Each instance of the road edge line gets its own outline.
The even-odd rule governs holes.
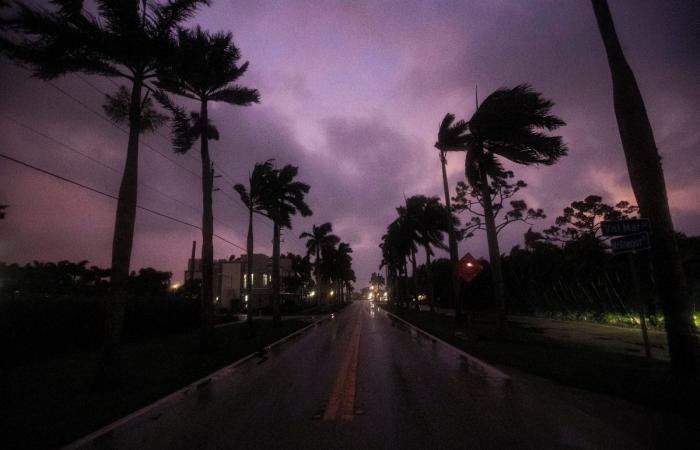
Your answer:
[[[133,419],[149,412],[191,389],[196,388],[201,384],[207,382],[221,374],[236,368],[260,353],[258,352],[253,352],[221,368],[149,404],[111,423],[104,426],[93,432],[62,447],[61,450],[74,450],[128,422]],[[268,350],[302,333],[326,320],[330,319],[330,313],[325,315],[304,327],[263,347],[263,349]]]
[[[419,332],[449,347],[464,357],[471,362],[481,367],[485,372],[490,373],[492,377],[500,379],[504,381],[509,381],[511,377],[495,367],[467,353],[463,350],[451,344],[419,327],[396,315],[383,308],[382,308],[387,314],[415,329]]]

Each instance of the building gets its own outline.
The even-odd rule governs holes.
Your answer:
[[[249,303],[255,310],[267,308],[271,305],[272,285],[272,258],[262,254],[254,254],[252,260],[252,271],[250,281],[246,275],[248,263],[246,254],[238,258],[233,256],[228,259],[215,260],[213,270],[213,293],[215,305],[218,310],[235,311],[242,311]],[[286,285],[285,281],[292,273],[292,259],[284,257],[280,257],[280,273],[282,281],[281,290],[282,296],[292,301],[296,300],[297,293],[285,292]],[[188,268],[185,272],[185,280],[190,280],[190,269],[194,280],[202,280],[201,259],[190,260],[188,262]],[[247,297],[248,282],[252,284],[252,299]]]

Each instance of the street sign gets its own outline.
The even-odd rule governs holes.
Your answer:
[[[461,258],[458,264],[457,271],[458,275],[466,282],[468,283],[474,279],[483,269],[483,267],[478,260],[474,258],[471,254],[467,253],[464,257]]]
[[[645,232],[647,233],[651,232],[651,227],[648,219],[632,219],[628,220],[620,220],[602,221],[601,226],[602,234],[605,236],[619,236]]]
[[[619,254],[638,251],[645,250],[650,248],[650,242],[648,232],[639,233],[631,234],[615,238],[610,241],[611,249],[614,254]]]

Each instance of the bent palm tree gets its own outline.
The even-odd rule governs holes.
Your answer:
[[[333,247],[341,241],[336,235],[332,234],[332,224],[327,222],[319,226],[313,225],[311,232],[304,232],[298,237],[301,239],[307,239],[306,246],[308,255],[315,254],[314,267],[314,274],[319,291],[319,295],[322,301],[325,297],[322,275],[321,274],[322,252],[323,248],[329,247]]]
[[[279,170],[273,170],[266,179],[266,186],[263,190],[264,194],[263,207],[267,215],[273,222],[273,251],[272,274],[272,292],[273,324],[277,326],[281,325],[280,302],[280,234],[281,228],[291,228],[291,217],[299,213],[304,217],[309,216],[313,213],[304,200],[305,194],[309,192],[310,186],[304,183],[294,180],[298,173],[298,167],[287,165]]]
[[[563,120],[549,113],[554,103],[543,98],[540,93],[533,91],[529,85],[523,84],[510,89],[502,88],[489,95],[477,109],[468,122],[468,131],[464,145],[467,153],[465,163],[465,174],[469,184],[482,193],[484,213],[495,298],[498,304],[500,325],[505,327],[506,319],[504,286],[493,206],[493,193],[490,188],[489,178],[502,178],[507,175],[497,157],[502,157],[514,163],[526,165],[540,164],[551,165],[567,153],[567,149],[560,136],[548,136],[542,130],[552,131],[566,124]]]
[[[264,211],[264,191],[268,183],[267,179],[272,173],[274,169],[270,160],[263,163],[256,163],[253,171],[249,178],[249,186],[248,190],[243,184],[237,184],[233,187],[239,195],[241,200],[248,209],[249,215],[249,222],[247,238],[247,262],[246,266],[247,290],[246,299],[247,321],[250,326],[252,324],[253,286],[252,280],[253,266],[254,241],[253,232],[253,214],[256,213],[267,217]]]
[[[200,105],[199,113],[192,112],[188,117],[181,108],[175,107],[163,94],[159,98],[164,105],[174,113],[174,135],[173,144],[176,152],[185,153],[190,150],[196,140],[200,139],[200,150],[202,174],[203,207],[202,226],[202,296],[200,341],[203,352],[213,346],[213,214],[212,206],[213,168],[210,157],[208,144],[210,139],[218,140],[218,132],[208,119],[208,105],[210,101],[218,101],[239,106],[248,106],[259,101],[259,91],[232,84],[246,72],[248,66],[247,62],[239,66],[240,52],[233,42],[231,33],[219,33],[211,34],[198,27],[193,30],[179,29],[176,42],[177,52],[158,72],[160,87],[174,94],[198,101]]]
[[[606,0],[593,0],[594,11],[607,54],[613,85],[614,108],[631,183],[642,217],[649,218],[653,232],[651,236],[654,275],[663,309],[672,367],[675,372],[681,374],[697,375],[700,371],[700,346],[692,318],[692,303],[689,296],[675,237],[661,161],[643,100],[634,74],[623,53]]]
[[[440,125],[438,133],[438,139],[434,146],[439,150],[439,155],[441,163],[445,204],[448,211],[452,211],[449,187],[446,171],[447,158],[446,151],[465,151],[464,146],[466,142],[466,138],[465,133],[468,129],[468,125],[465,121],[461,120],[454,124],[455,115],[448,113],[443,119]],[[455,309],[455,314],[458,319],[461,315],[460,281],[457,275],[457,267],[459,259],[457,239],[457,234],[454,226],[450,223],[449,236],[449,248],[450,260],[452,268],[453,302]]]
[[[4,20],[6,26],[26,38],[18,42],[6,37],[0,38],[0,49],[11,58],[30,66],[35,77],[45,80],[51,80],[68,73],[79,72],[123,79],[131,84],[130,92],[125,86],[117,95],[122,97],[123,117],[129,125],[126,159],[118,196],[112,247],[111,272],[111,294],[107,304],[105,340],[95,384],[99,387],[107,387],[119,378],[120,366],[120,344],[134,232],[137,199],[139,136],[145,130],[143,113],[148,104],[148,94],[143,94],[147,82],[154,79],[163,59],[173,56],[172,34],[179,24],[193,15],[198,6],[208,4],[208,0],[185,0],[162,3],[144,0],[140,1],[96,0],[98,16],[85,11],[82,0],[54,0],[59,11],[55,12],[18,3],[18,15]]]

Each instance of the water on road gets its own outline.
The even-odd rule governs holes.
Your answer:
[[[657,412],[616,399],[565,387],[515,371],[484,368],[461,353],[426,336],[366,302],[356,302],[332,318],[293,339],[189,389],[81,444],[79,448],[122,449],[259,449],[276,448],[305,449],[367,449],[512,448],[516,449],[575,448],[695,448],[684,438],[692,435],[692,425],[674,415]]]

